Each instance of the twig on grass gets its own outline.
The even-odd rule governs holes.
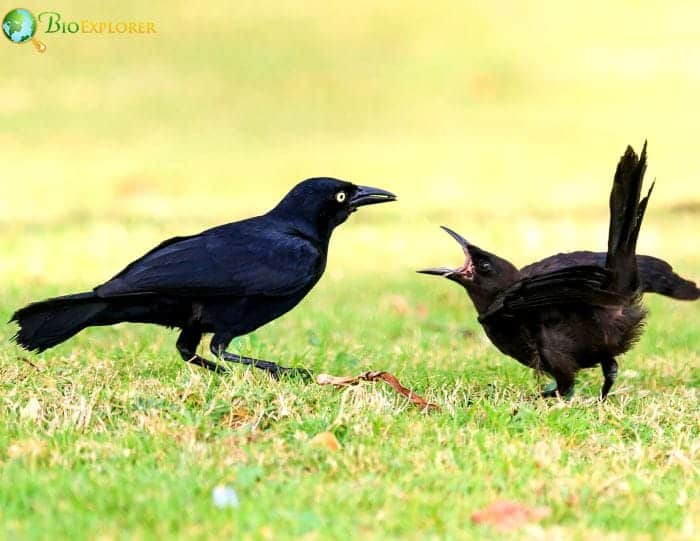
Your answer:
[[[381,380],[390,385],[395,391],[408,399],[422,409],[427,410],[440,410],[439,406],[429,402],[422,397],[411,390],[403,386],[395,376],[385,371],[368,371],[356,376],[335,376],[327,374],[319,374],[316,378],[316,383],[320,385],[333,385],[337,387],[343,387],[358,384],[363,381],[374,382]]]

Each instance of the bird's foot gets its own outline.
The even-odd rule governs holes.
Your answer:
[[[308,383],[314,380],[313,372],[305,368],[299,367],[285,367],[277,365],[274,369],[267,369],[273,378],[278,380],[283,377],[293,379],[301,379],[304,383]]]
[[[313,376],[312,372],[304,368],[296,367],[285,367],[271,361],[262,360],[231,353],[226,351],[217,351],[216,348],[211,348],[218,353],[218,357],[228,362],[238,363],[257,368],[266,372],[273,378],[278,380],[282,377],[296,378],[300,378],[305,382],[313,381]]]
[[[570,386],[568,390],[562,395],[558,391],[558,386],[556,382],[551,382],[546,385],[541,393],[541,398],[555,398],[558,396],[562,396],[563,399],[567,400],[571,400],[574,395],[574,385]]]
[[[545,386],[541,393],[541,397],[544,398],[552,398],[556,397],[557,386],[556,382],[550,382],[549,384],[545,385]]]

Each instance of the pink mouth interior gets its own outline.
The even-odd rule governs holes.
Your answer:
[[[463,276],[468,280],[472,280],[474,276],[474,266],[471,258],[469,254],[465,251],[466,258],[463,265],[455,270],[455,272]]]

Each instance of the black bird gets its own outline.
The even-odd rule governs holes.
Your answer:
[[[299,183],[274,208],[264,215],[212,228],[196,235],[170,238],[129,265],[110,280],[88,292],[63,296],[33,303],[16,311],[12,318],[20,327],[13,340],[28,350],[41,351],[61,343],[87,327],[127,322],[148,323],[181,328],[176,347],[184,360],[217,372],[226,371],[218,364],[195,353],[203,333],[214,333],[210,345],[211,352],[220,359],[254,366],[269,371],[273,376],[297,370],[281,367],[275,363],[229,353],[226,349],[233,338],[246,334],[288,312],[302,300],[318,281],[325,270],[329,240],[334,229],[345,221],[358,207],[396,200],[395,195],[387,191],[331,178],[312,178]]]
[[[637,238],[651,190],[640,202],[641,187],[646,165],[646,142],[640,158],[628,147],[617,168],[610,197],[610,221],[607,253],[577,252],[555,255],[518,270],[513,264],[470,243],[450,229],[443,227],[462,247],[466,258],[464,265],[456,269],[442,268],[427,269],[418,272],[443,276],[464,286],[478,313],[478,319],[493,344],[503,353],[536,370],[549,373],[557,382],[545,390],[543,396],[572,396],[575,374],[580,369],[601,365],[604,377],[601,395],[604,400],[618,375],[616,357],[629,350],[641,334],[646,313],[640,302],[643,292],[654,292],[680,299],[698,299],[700,292],[695,284],[676,275],[669,264],[657,258],[635,255]]]

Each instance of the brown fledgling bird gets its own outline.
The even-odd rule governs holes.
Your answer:
[[[550,374],[557,383],[545,389],[542,396],[572,396],[577,371],[600,364],[604,378],[601,397],[606,398],[617,376],[618,368],[616,357],[629,350],[642,333],[646,311],[640,302],[643,292],[656,292],[676,299],[693,300],[700,297],[700,291],[693,282],[685,280],[675,273],[669,264],[657,258],[635,255],[637,239],[653,184],[646,197],[640,200],[642,183],[646,165],[646,142],[640,157],[629,146],[618,164],[610,197],[610,219],[607,254],[582,251],[555,255],[517,270],[513,264],[472,244],[450,229],[443,227],[462,247],[467,260],[458,269],[430,268],[418,272],[442,276],[464,286],[478,313],[478,319],[491,341],[501,352],[538,371]]]

